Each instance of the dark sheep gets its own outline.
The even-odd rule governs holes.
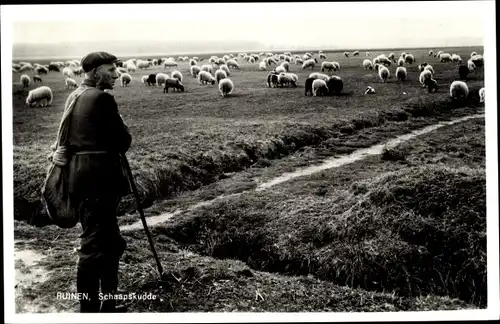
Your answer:
[[[154,87],[156,84],[156,74],[150,74],[148,77],[148,78],[146,82],[148,85],[149,86],[153,85]]]
[[[309,92],[310,94],[311,92],[311,96],[313,95],[312,90],[312,85],[315,79],[313,78],[307,78],[305,82],[305,96],[307,96]]]
[[[426,83],[428,87],[428,92],[430,93],[437,92],[439,87],[436,80],[434,79],[429,79],[431,80],[426,80]]]
[[[340,78],[332,77],[331,77],[327,83],[327,86],[329,90],[330,95],[337,94],[338,94],[342,91],[343,87],[343,82]]]
[[[77,68],[79,69],[74,69],[73,71],[75,75],[81,76],[84,72],[82,68]]]
[[[49,64],[48,70],[49,72],[51,71],[60,72],[59,66],[55,64]]]
[[[34,83],[41,82],[42,82],[42,80],[40,76],[36,75],[35,74],[33,78],[34,82]]]
[[[274,87],[277,87],[278,85],[278,74],[272,72],[268,75],[267,80],[268,87],[271,87],[271,83]]]
[[[467,66],[466,65],[463,65],[459,66],[458,72],[461,80],[467,80],[467,77],[469,73],[469,70]]]
[[[168,93],[168,89],[171,88],[176,89],[182,92],[184,92],[184,87],[182,83],[177,79],[174,79],[170,78],[165,81],[164,92],[164,93]]]

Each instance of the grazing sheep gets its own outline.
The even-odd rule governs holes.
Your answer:
[[[431,71],[427,70],[425,70],[421,72],[419,77],[419,81],[422,85],[424,88],[427,84],[427,80],[428,80],[432,79],[432,75]]]
[[[471,58],[476,55],[477,55],[477,52],[473,51],[470,55],[470,59]]]
[[[30,77],[28,75],[25,74],[21,75],[20,80],[20,81],[23,86],[23,88],[26,88],[30,85],[31,81]]]
[[[208,72],[203,70],[199,72],[198,76],[198,80],[200,85],[210,83],[213,85],[214,85],[216,81],[215,78]]]
[[[401,57],[404,59],[406,59],[407,53],[406,52],[402,52],[400,56]]]
[[[353,54],[353,56],[359,56],[359,51],[354,51]]]
[[[308,78],[316,79],[320,79],[325,81],[326,83],[330,78],[329,76],[318,72],[313,72],[315,73],[311,73]]]
[[[285,70],[287,72],[291,71],[290,70],[290,65],[289,63],[285,61],[285,63],[284,61],[281,65]]]
[[[274,73],[276,72],[271,72],[267,77],[267,83],[268,87],[278,87],[278,74]]]
[[[327,84],[324,80],[318,79],[317,79],[313,81],[312,86],[312,92],[313,96],[321,96],[328,95],[329,91]]]
[[[51,71],[60,72],[59,65],[58,65],[54,63],[50,63],[48,69],[49,73]]]
[[[428,92],[430,93],[437,92],[439,87],[437,82],[436,80],[431,78],[432,79],[427,80]]]
[[[381,58],[377,57],[375,58],[374,58],[372,62],[373,62],[374,66],[375,65],[380,63],[380,59]]]
[[[25,103],[31,107],[34,105],[32,104],[37,104],[40,106],[44,107],[52,104],[53,97],[52,90],[47,86],[42,86],[29,91],[29,92]]]
[[[263,70],[265,71],[267,67],[267,65],[266,61],[261,61],[259,64],[259,70]]]
[[[166,93],[168,93],[168,89],[171,88],[172,88],[179,91],[184,92],[184,86],[180,80],[175,78],[168,78],[165,80],[163,92]]]
[[[398,60],[397,64],[399,65],[397,66],[403,66],[405,62],[404,58],[400,57]]]
[[[277,66],[273,71],[277,74],[279,74],[283,72],[286,72],[286,70],[283,66],[279,65],[281,66]]]
[[[201,66],[201,70],[209,73],[212,73],[212,67],[213,66],[206,64]]]
[[[390,71],[384,66],[380,66],[379,71],[378,69],[378,74],[383,83],[385,83],[390,76]]]
[[[429,63],[423,62],[422,64],[418,65],[418,68],[420,72],[422,72],[428,64]]]
[[[327,58],[325,54],[321,54],[320,53],[319,58],[322,59],[326,60]]]
[[[220,84],[220,80],[227,78],[227,74],[224,70],[220,69],[218,69],[215,73],[215,78],[218,84],[219,82]]]
[[[397,79],[403,82],[404,82],[407,76],[407,71],[405,67],[398,67],[395,72]]]
[[[85,73],[84,72],[83,68],[80,67],[75,69],[74,68],[73,73],[76,75],[80,76]]]
[[[40,76],[38,75],[34,75],[33,77],[34,83],[41,82],[42,82],[42,80]]]
[[[415,62],[415,59],[413,55],[411,54],[407,54],[405,58],[405,63],[412,64]]]
[[[325,69],[329,71],[330,73],[332,70],[336,71],[336,67],[332,62],[324,61],[321,65],[321,72],[324,72]]]
[[[457,100],[466,99],[468,95],[469,91],[468,87],[466,83],[462,81],[454,81],[450,86],[450,96],[453,100]]]
[[[379,69],[382,65],[378,63],[375,63],[374,66],[375,71],[377,71],[378,73]]]
[[[77,82],[73,79],[71,78],[67,78],[65,81],[66,88],[68,89],[73,88],[77,88],[78,86]]]
[[[219,84],[219,89],[220,93],[223,98],[229,96],[227,95],[231,94],[234,88],[234,84],[233,83],[230,79],[226,78],[225,77]]]
[[[365,94],[374,94],[376,93],[374,88],[373,88],[370,86],[368,86],[365,92]]]
[[[30,65],[24,65],[20,67],[17,71],[18,72],[32,71],[35,69]]]
[[[307,96],[309,92],[310,94],[311,92],[311,96],[313,95],[312,88],[312,86],[313,82],[317,79],[311,78],[307,78],[305,82],[305,96]]]
[[[438,57],[440,58],[440,62],[451,62],[452,60],[452,58],[450,54],[448,53],[443,53]]]
[[[440,58],[440,56],[445,52],[441,51],[438,51],[434,56],[438,58]]]
[[[395,53],[390,53],[388,57],[387,58],[391,60],[394,60],[395,56]]]
[[[227,76],[230,76],[231,72],[230,74],[230,70],[229,68],[226,64],[222,64],[219,69],[220,69],[226,72]]]
[[[193,66],[197,64],[197,61],[196,61],[192,59],[191,58],[189,62],[190,66]],[[213,62],[209,60],[209,63],[213,63],[216,61]]]
[[[153,59],[152,62],[153,65],[156,66],[158,65],[158,59]]]
[[[121,86],[124,87],[128,86],[128,84],[132,81],[132,77],[127,73],[123,73],[120,77],[121,82]]]
[[[476,65],[469,59],[467,63],[467,66],[470,72],[474,71],[476,69]]]
[[[230,59],[225,62],[228,67],[233,67],[239,69],[240,67],[236,60],[234,59]]]
[[[431,49],[428,53],[428,56],[432,56],[433,55],[433,51]]]
[[[390,66],[391,64],[391,62],[387,57],[383,56],[379,56],[378,58],[377,56],[378,62],[376,62],[382,64],[386,66]]]
[[[292,85],[290,86],[295,87],[297,86],[296,82],[298,79],[298,78],[295,74],[285,73],[280,73],[278,76],[278,84],[282,87],[285,85]]]
[[[350,53],[348,52],[344,52],[344,56],[347,57],[349,57]]]
[[[481,104],[483,102],[485,102],[485,89],[483,86],[479,91],[480,100]]]
[[[35,73],[38,74],[48,74],[48,68],[47,68],[43,66],[37,66],[34,70]]]
[[[365,70],[369,70],[367,69],[373,70],[373,64],[371,60],[367,59],[366,58],[363,62],[363,66]]]
[[[300,58],[296,58],[295,60],[295,64],[303,64],[304,61]]]
[[[451,58],[453,62],[457,62],[461,63],[462,61],[461,57],[459,55],[455,54],[454,53],[451,57]]]
[[[147,75],[143,76],[142,75],[141,82],[146,85],[147,85],[148,77]]]
[[[69,78],[74,77],[74,73],[72,69],[68,67],[65,67],[62,72],[63,76],[69,77],[71,77]]]
[[[467,80],[467,76],[468,76],[470,70],[468,66],[462,65],[460,65],[458,70],[459,76],[461,80]]]
[[[136,65],[131,62],[129,63],[128,63],[126,68],[128,73],[132,73],[133,72],[135,73],[137,69]]]
[[[155,78],[156,78],[156,84],[159,86],[163,85],[168,78],[169,80],[169,78],[168,74],[160,73],[158,73]]]
[[[193,77],[197,77],[199,72],[201,71],[201,68],[199,66],[195,65],[194,65],[190,67],[190,73]]]
[[[318,62],[316,58],[312,59],[309,59],[305,61],[304,62],[302,66],[302,69],[304,69],[308,67],[311,67],[311,69],[314,69],[315,63],[319,63]]]
[[[484,66],[484,57],[481,55],[474,55],[468,60],[471,61],[473,64],[474,62],[475,67],[476,67],[480,68]]]
[[[171,78],[175,78],[179,80],[181,83],[183,80],[183,76],[181,72],[176,70],[177,71],[173,71],[171,75]]]
[[[156,84],[156,74],[150,74],[147,78],[146,82],[148,86],[155,86]]]
[[[427,70],[431,72],[433,76],[435,73],[433,67],[431,65],[427,65],[424,67],[424,71]]]
[[[178,65],[175,61],[171,60],[166,60],[163,64],[164,68],[173,67],[177,67]]]
[[[152,64],[152,62],[150,61],[144,61],[140,60],[142,61],[137,61],[137,68],[141,69],[145,69],[149,68]]]
[[[371,56],[370,52],[366,52],[366,56],[369,57]]]
[[[327,87],[329,91],[330,95],[333,95],[334,93],[338,95],[342,91],[343,87],[343,82],[341,78],[337,76],[331,76],[327,83]]]

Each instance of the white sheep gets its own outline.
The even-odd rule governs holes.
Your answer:
[[[222,64],[219,69],[220,69],[226,72],[227,76],[230,76],[231,72],[230,74],[230,70],[229,68],[226,64]]]
[[[152,63],[153,62],[147,61],[138,61],[137,64],[137,68],[142,69],[146,69],[150,67]]]
[[[378,70],[378,74],[383,83],[385,83],[390,76],[390,72],[389,69],[384,66],[381,65]]]
[[[424,71],[427,70],[431,72],[433,76],[435,73],[433,67],[430,65],[428,65],[424,67]]]
[[[142,75],[141,82],[146,85],[147,84],[148,76],[149,75],[144,75],[143,77]]]
[[[429,49],[428,56],[432,56],[433,55],[433,51],[431,49],[430,51]]]
[[[296,58],[295,60],[295,64],[303,64],[304,61],[300,58]]]
[[[129,63],[128,63],[126,68],[128,73],[135,72],[136,72],[137,68],[136,65],[131,62]]]
[[[371,60],[367,59],[366,58],[363,62],[363,66],[365,70],[369,70],[368,69],[372,70],[373,68],[373,64]]]
[[[479,91],[480,101],[481,103],[485,101],[485,89],[483,86]]]
[[[387,58],[390,60],[394,60],[395,56],[395,53],[391,52]]]
[[[318,72],[313,72],[315,73],[311,73],[308,78],[316,79],[320,79],[325,81],[326,83],[330,78],[329,76]]]
[[[224,70],[220,69],[218,69],[215,73],[215,78],[218,83],[220,82],[220,80],[227,78],[227,74]]]
[[[402,57],[401,56],[398,60],[398,66],[403,66],[405,62],[404,58]]]
[[[153,65],[157,66],[158,64],[158,59],[153,59],[152,62]]]
[[[470,72],[471,70],[471,72],[475,70],[476,69],[476,65],[472,62],[473,61],[469,59],[467,63],[467,65]]]
[[[74,79],[70,78],[66,78],[65,83],[67,89],[73,88],[77,88],[78,86],[77,82]]]
[[[421,72],[419,77],[419,81],[422,85],[424,88],[427,84],[427,81],[431,79],[432,79],[432,75],[431,71],[427,70],[425,70]]]
[[[320,59],[322,59],[326,60],[327,58],[328,57],[324,54],[322,52],[319,56]]]
[[[23,74],[22,76],[21,74],[20,81],[23,86],[23,88],[25,88],[29,86],[31,82],[31,80],[29,76],[25,74]]]
[[[321,72],[324,72],[324,70],[328,70],[329,72],[333,70],[336,71],[336,66],[332,63],[334,62],[323,61],[321,65]]]
[[[192,65],[190,68],[190,73],[193,77],[197,77],[199,72],[201,71],[201,68],[200,67],[196,65]]]
[[[279,65],[281,66],[277,66],[274,70],[275,73],[278,74],[284,72],[286,72],[286,70],[283,66]]]
[[[369,57],[371,56],[370,52],[366,52],[366,56]]]
[[[318,62],[315,58],[313,59],[309,59],[303,62],[302,69],[304,69],[310,67],[312,68],[310,69],[314,69],[315,63],[319,63]]]
[[[215,79],[209,72],[205,71],[200,71],[198,75],[198,80],[199,84],[205,84],[210,82],[212,85],[215,84],[216,80]]]
[[[30,106],[30,108],[33,104],[37,104],[40,106],[44,107],[52,104],[53,97],[52,90],[47,86],[42,86],[29,91],[28,95],[26,99],[26,104]]]
[[[435,57],[440,58],[440,56],[445,52],[441,51],[438,51],[435,55]]]
[[[442,53],[440,56],[440,62],[451,62],[452,60],[452,56],[448,53]]]
[[[368,86],[365,92],[365,94],[374,94],[376,93],[374,88],[373,88],[370,86]]]
[[[466,99],[468,95],[469,91],[468,87],[466,83],[462,81],[454,81],[450,86],[450,96],[453,100]]]
[[[476,55],[477,55],[477,52],[473,51],[470,55],[470,59],[471,58]]]
[[[405,67],[397,67],[395,74],[396,74],[397,79],[401,81],[405,81],[405,80],[407,76],[407,71]]]
[[[17,72],[32,71],[34,70],[33,66],[29,65],[22,65],[17,71]]]
[[[456,54],[454,54],[451,56],[451,60],[454,62],[462,62],[462,60],[460,56]]]
[[[158,73],[155,78],[156,80],[156,84],[159,86],[163,85],[166,81],[166,80],[170,78],[168,74],[160,73]]]
[[[259,65],[259,70],[261,70],[265,71],[267,66],[267,64],[265,60],[264,60],[260,62]]]
[[[324,95],[328,94],[329,90],[328,89],[327,84],[324,80],[320,79],[315,79],[312,84],[312,90],[313,96],[317,96],[319,94]]]
[[[183,80],[183,76],[181,72],[176,70],[171,73],[171,78],[175,78],[179,80],[181,83]]]
[[[252,64],[256,63],[255,62],[255,59],[252,57],[249,58],[249,63]]]
[[[126,87],[132,80],[132,79],[131,75],[127,73],[123,73],[120,77],[121,85],[122,87]]]
[[[230,59],[225,62],[228,67],[233,67],[239,69],[240,67],[236,60],[234,59]]]
[[[206,65],[202,65],[201,68],[202,71],[205,71],[209,73],[212,73],[212,66],[208,64],[204,64]]]
[[[347,57],[349,57],[350,53],[348,52],[344,52],[344,56]]]
[[[230,79],[226,78],[223,78],[219,83],[219,90],[223,98],[229,96],[227,95],[231,94],[234,88],[234,84],[233,83]]]
[[[285,61],[286,62],[281,63],[281,65],[286,71],[287,72],[291,71],[290,70],[290,65],[289,63]]]
[[[171,67],[177,67],[178,65],[175,61],[171,60],[166,60],[163,64],[164,68]]]
[[[278,76],[278,85],[279,83],[282,87],[284,83],[288,84],[292,84],[295,88],[298,80],[298,76],[294,74],[290,73],[280,73]]]
[[[357,50],[353,52],[353,56],[359,56],[359,50],[358,52]]]

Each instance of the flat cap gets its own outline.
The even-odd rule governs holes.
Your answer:
[[[104,64],[111,64],[117,61],[117,57],[109,53],[101,51],[97,52],[94,52],[90,53],[83,57],[81,61],[81,65],[84,71],[84,72],[88,72],[95,68],[96,68]]]

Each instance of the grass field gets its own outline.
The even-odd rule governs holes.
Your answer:
[[[166,284],[169,289],[156,291],[165,301],[154,304],[133,303],[135,311],[372,311],[474,308],[486,306],[485,151],[483,119],[449,126],[387,151],[382,155],[285,183],[262,192],[249,192],[188,212],[153,230],[160,256],[174,279]],[[346,58],[340,53],[326,53],[329,61],[338,61],[342,69],[334,73],[344,80],[342,95],[331,97],[305,97],[303,84],[311,70],[292,64],[291,71],[299,76],[299,88],[267,88],[267,71],[258,71],[258,64],[243,64],[229,76],[236,86],[232,96],[222,99],[216,86],[198,84],[190,75],[188,63],[179,63],[187,92],[164,94],[161,88],[148,87],[140,83],[141,76],[164,70],[158,67],[134,73],[131,85],[126,88],[117,87],[113,92],[134,139],[128,156],[146,206],[148,217],[227,194],[253,189],[260,182],[331,156],[346,154],[442,120],[476,113],[484,107],[479,101],[478,90],[484,86],[483,69],[469,75],[469,98],[463,103],[453,103],[449,96],[449,85],[459,77],[457,64],[439,62],[425,50],[410,50],[417,62],[407,66],[408,78],[402,85],[394,77],[395,65],[390,66],[391,78],[382,85],[375,72],[362,69],[363,56]],[[48,162],[46,157],[55,138],[65,100],[71,91],[65,89],[63,75],[52,72],[42,80],[54,91],[54,106],[46,108],[28,108],[23,105],[28,91],[14,83],[13,107],[15,220],[35,220],[43,210],[38,199]],[[79,228],[63,231],[51,226],[36,229],[16,221],[15,238],[24,240],[37,239],[24,247],[38,251],[51,250],[43,265],[54,270],[50,279],[34,289],[36,297],[69,285],[66,278],[74,276],[74,254]],[[130,246],[123,259],[121,278],[124,288],[133,291],[150,291],[158,289],[145,284],[153,280],[154,264],[142,232],[132,231],[124,234]],[[418,82],[418,64],[425,62],[433,65],[440,88],[439,92],[431,95]],[[130,196],[122,201],[120,224],[125,225],[139,219]],[[465,60],[473,50],[482,53],[482,48],[451,48],[444,51],[458,54]],[[363,95],[368,84],[376,89],[377,94]],[[69,310],[76,305],[59,303],[61,309]],[[39,303],[51,303],[50,297]],[[382,52],[372,51],[372,58]],[[20,76],[13,73],[15,83]]]

